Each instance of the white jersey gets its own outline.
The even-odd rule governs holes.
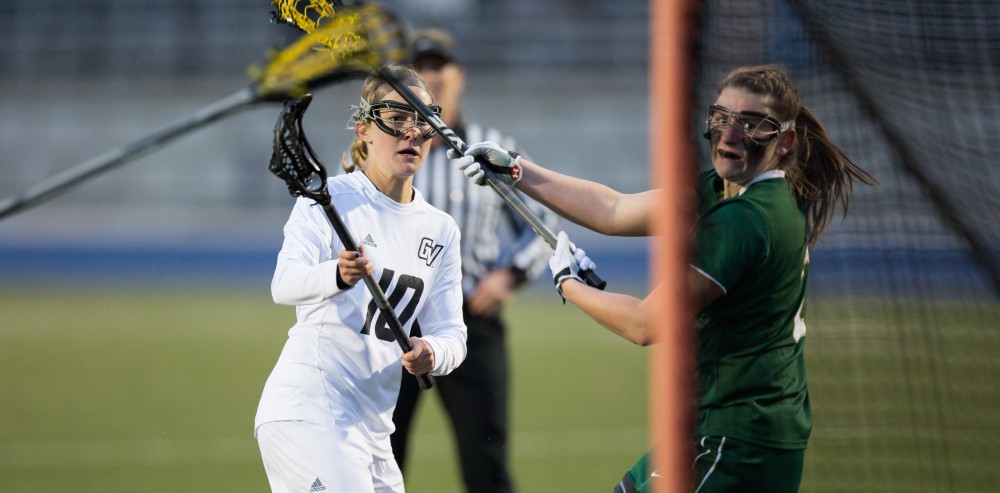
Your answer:
[[[392,457],[388,439],[393,430],[391,419],[399,391],[402,353],[363,282],[343,292],[337,287],[336,276],[338,254],[343,248],[323,209],[311,199],[299,198],[284,229],[284,242],[278,257],[271,289],[275,303],[296,306],[297,323],[289,330],[289,338],[265,385],[255,420],[255,428],[272,421],[302,420],[336,428],[357,428],[372,446],[374,457]],[[364,245],[365,254],[374,264],[373,276],[386,295],[407,334],[417,323],[424,339],[433,349],[435,364],[432,375],[447,375],[466,358],[466,328],[463,322],[459,231],[452,217],[429,205],[415,188],[412,202],[400,205],[377,190],[361,171],[329,178],[328,185],[334,206],[358,245]]]

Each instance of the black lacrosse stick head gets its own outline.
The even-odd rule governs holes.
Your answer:
[[[307,93],[300,97],[286,101],[274,129],[274,145],[269,167],[270,171],[285,182],[291,195],[309,197],[321,204],[330,203],[330,196],[327,187],[327,172],[316,156],[307,139],[302,126],[302,118],[312,99],[312,95]]]

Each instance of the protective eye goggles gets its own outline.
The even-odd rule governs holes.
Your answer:
[[[764,113],[751,111],[735,112],[720,105],[712,104],[709,109],[709,116],[706,122],[707,130],[704,137],[711,139],[716,135],[721,135],[724,126],[730,126],[742,133],[745,138],[758,145],[767,145],[776,139],[783,132],[794,127],[794,120],[782,122]]]
[[[354,107],[356,111],[353,117],[353,121],[371,121],[383,132],[398,137],[411,128],[416,128],[423,138],[427,139],[433,137],[436,132],[432,126],[418,114],[412,106],[392,100],[384,100],[371,105],[362,99],[360,106]],[[437,116],[441,114],[441,107],[437,105],[428,105],[433,114]]]

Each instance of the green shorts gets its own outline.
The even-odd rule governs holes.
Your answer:
[[[693,491],[697,493],[794,493],[799,490],[804,462],[805,449],[791,450],[763,447],[727,437],[703,437],[694,444]],[[648,451],[632,466],[614,489],[614,493],[646,493],[651,491],[658,474],[652,468],[652,451]]]

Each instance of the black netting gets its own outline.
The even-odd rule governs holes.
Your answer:
[[[804,491],[994,491],[1000,477],[995,467],[1000,457],[1000,336],[1000,230],[994,226],[1000,215],[1000,170],[993,163],[995,140],[1000,130],[1000,3],[923,0],[910,2],[770,0],[756,2],[712,0],[702,5],[696,50],[696,113],[692,119],[696,135],[702,131],[705,109],[714,101],[716,82],[735,66],[778,62],[786,67],[802,96],[848,155],[882,182],[880,187],[857,187],[846,221],[837,216],[812,256],[808,346],[815,429],[808,451]],[[699,143],[703,167],[709,166],[704,144]]]

